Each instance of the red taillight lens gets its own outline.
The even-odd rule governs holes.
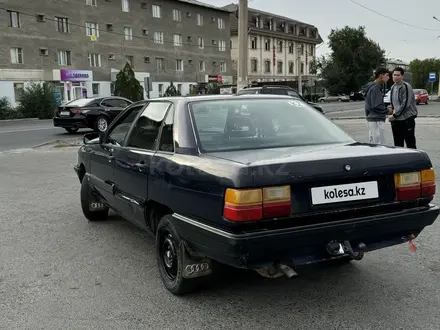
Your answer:
[[[82,112],[81,109],[70,109],[70,112],[73,114],[78,114]]]
[[[259,189],[226,189],[224,209],[223,215],[228,220],[237,222],[244,221],[254,221],[266,218],[282,217],[286,217],[290,215],[291,205],[290,186],[282,186],[278,187],[271,187]]]
[[[435,173],[433,169],[429,169],[427,170],[423,170],[419,172],[402,173],[398,173],[394,175],[395,186],[396,190],[396,199],[401,201],[406,200],[410,200],[419,198],[424,197],[430,197],[435,195],[436,189],[435,177]]]

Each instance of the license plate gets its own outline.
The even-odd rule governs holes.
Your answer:
[[[60,115],[63,116],[70,116],[70,111],[64,111],[60,112]]]
[[[378,186],[377,181],[372,181],[368,182],[356,183],[339,185],[319,187],[312,188],[311,191],[312,204],[315,205],[343,202],[347,202],[360,200],[373,199],[379,197]]]

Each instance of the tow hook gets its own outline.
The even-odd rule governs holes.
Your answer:
[[[342,256],[346,254],[350,255],[354,260],[361,260],[364,256],[364,251],[366,250],[366,246],[364,243],[360,242],[358,245],[359,252],[355,252],[352,247],[350,242],[348,241],[339,242],[335,241],[331,241],[331,242],[327,244],[326,248],[329,255],[334,256]]]

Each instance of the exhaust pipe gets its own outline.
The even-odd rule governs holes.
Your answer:
[[[279,264],[277,263],[270,267],[266,267],[255,270],[262,276],[268,278],[278,278],[284,275],[288,277],[289,279],[294,277],[298,275],[293,268],[288,266],[284,264]]]

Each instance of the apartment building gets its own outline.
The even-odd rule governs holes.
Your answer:
[[[82,97],[110,96],[118,73],[128,61],[132,66],[137,78],[144,87],[144,78],[149,77],[152,82],[151,98],[161,96],[172,80],[184,96],[189,92],[191,85],[208,82],[213,79],[220,81],[232,80],[231,73],[229,11],[222,9],[193,0],[125,0],[11,0],[3,1],[0,13],[0,97],[7,96],[15,105],[17,90],[31,80],[55,82],[62,102]]]
[[[310,64],[316,54],[316,46],[323,42],[318,30],[315,26],[289,18],[250,8],[248,10],[249,57],[248,68],[248,82],[298,81],[298,74],[301,74],[303,83],[306,86],[316,78],[310,72],[311,66]],[[231,4],[222,8],[231,11],[231,56],[235,70],[232,75],[236,76],[236,63],[238,59],[238,5]]]

